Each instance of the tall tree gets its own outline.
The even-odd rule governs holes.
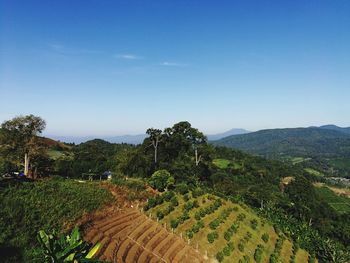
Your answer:
[[[195,155],[195,164],[197,167],[202,159],[202,155],[199,153],[199,149],[205,147],[207,143],[207,140],[203,133],[198,130],[199,129],[191,128],[190,131],[190,138]]]
[[[19,116],[7,121],[2,123],[1,127],[3,131],[1,135],[0,142],[1,149],[9,153],[16,155],[16,159],[23,160],[20,158],[24,157],[24,173],[28,177],[30,164],[31,157],[35,156],[38,152],[41,147],[40,141],[38,139],[38,135],[44,130],[46,126],[46,122],[42,118],[32,115],[25,116]]]
[[[158,129],[150,128],[145,132],[150,136],[149,138],[154,149],[154,161],[155,165],[157,163],[157,159],[158,147],[161,140],[162,135],[162,131]]]

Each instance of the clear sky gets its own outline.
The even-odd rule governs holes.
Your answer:
[[[138,1],[86,0],[34,1],[0,0],[0,122],[20,114],[36,114],[47,120],[47,134],[66,135],[114,135],[143,133],[147,127],[165,127],[186,119],[206,133],[215,133],[238,127],[253,130],[265,128],[306,126],[332,123],[341,126],[350,126],[350,0],[271,1],[267,0],[216,1],[166,0]]]

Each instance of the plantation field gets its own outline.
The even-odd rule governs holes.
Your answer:
[[[322,187],[316,187],[316,190],[319,195],[330,205],[337,211],[340,213],[345,213],[350,212],[350,198],[343,196],[335,194],[332,190],[325,186],[320,186]]]
[[[214,159],[213,162],[214,165],[221,169],[225,169],[230,168],[238,169],[242,167],[241,166],[239,163],[226,159]]]
[[[0,255],[2,262],[29,262],[39,255],[37,249],[39,247],[36,238],[37,232],[42,229],[49,232],[53,230],[60,231],[65,228],[69,228],[74,222],[85,214],[95,210],[110,201],[112,197],[106,190],[102,189],[95,183],[80,183],[70,180],[54,179],[31,182],[15,182],[11,184],[2,181],[0,189]]]
[[[166,192],[161,197],[157,197],[149,200],[145,207],[145,214],[166,227],[180,237],[186,240],[189,244],[211,260],[215,259],[220,262],[289,262],[292,257],[298,257],[299,261],[294,262],[308,262],[308,253],[301,249],[293,249],[293,242],[285,237],[281,234],[277,234],[272,226],[267,222],[262,220],[251,210],[238,204],[220,198],[209,194],[200,195],[191,193],[183,195]]]

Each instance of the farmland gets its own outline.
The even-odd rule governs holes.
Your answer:
[[[338,195],[333,191],[329,188],[325,186],[320,186],[322,187],[316,187],[316,190],[321,197],[331,206],[338,212],[341,213],[345,213],[350,212],[350,198],[349,198],[344,195]]]
[[[237,262],[248,262],[248,260],[259,262],[289,262],[292,256],[303,259],[295,262],[308,262],[308,256],[307,252],[301,249],[293,251],[293,243],[281,234],[277,234],[273,227],[267,222],[261,219],[252,211],[246,207],[220,198],[209,194],[204,194],[199,196],[189,193],[185,195],[175,195],[162,201],[150,201],[145,205],[146,215],[168,227],[168,229],[186,240],[193,248],[197,249],[204,255],[211,259],[216,259],[220,262],[232,262],[232,258],[237,259]],[[276,245],[280,243],[280,248]]]

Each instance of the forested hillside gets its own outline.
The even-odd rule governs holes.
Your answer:
[[[294,162],[304,162],[304,167],[311,167],[326,173],[333,175],[346,176],[350,175],[350,134],[339,130],[343,128],[336,129],[324,127],[322,128],[312,127],[310,128],[300,128],[278,129],[263,130],[247,134],[241,135],[230,136],[214,142],[215,145],[230,147],[242,150],[249,153],[263,156],[269,158]]]

